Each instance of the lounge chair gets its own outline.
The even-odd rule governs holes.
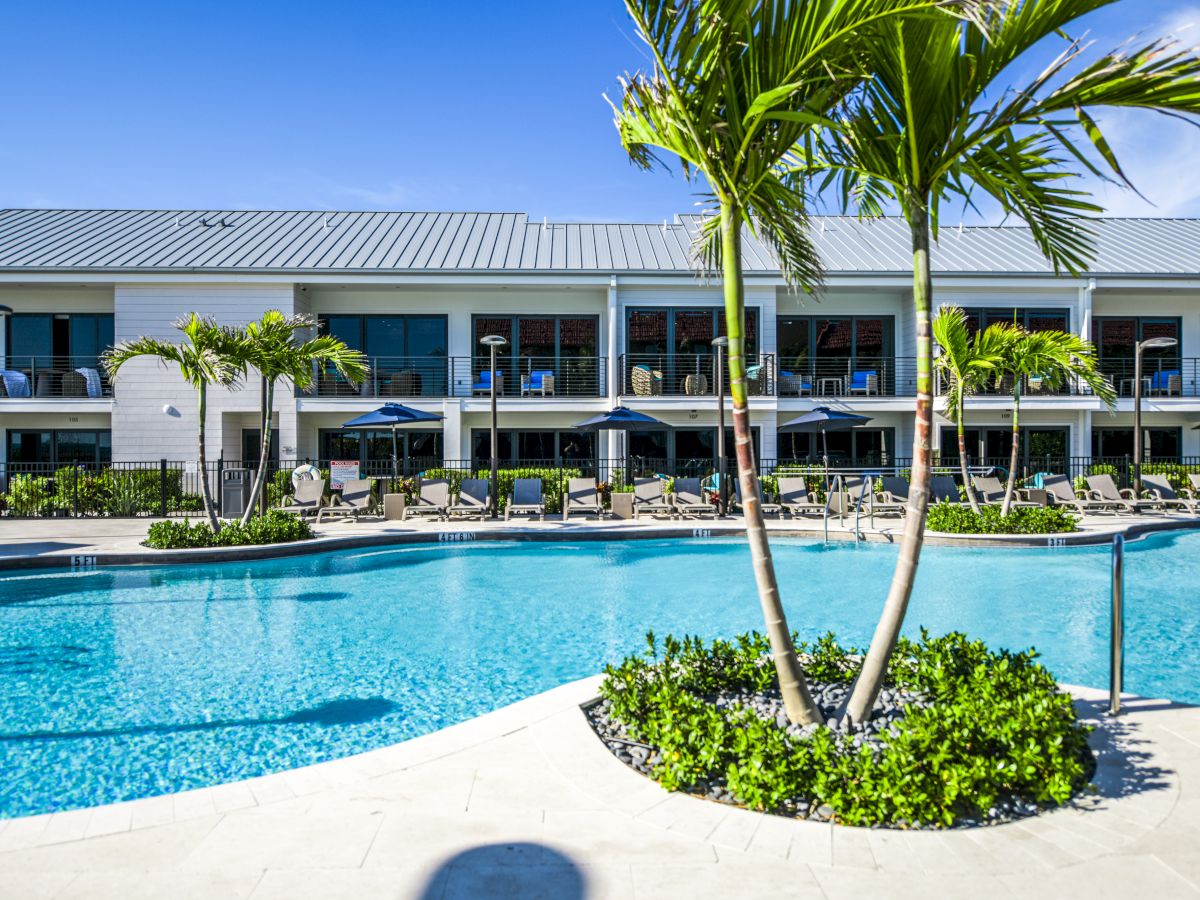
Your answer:
[[[594,479],[590,478],[570,478],[562,513],[564,522],[568,520],[571,515],[594,515],[599,519],[604,518],[605,514],[601,497]]]
[[[477,380],[472,384],[472,390],[474,394],[486,394],[490,395],[492,386],[492,374],[490,368],[480,372]],[[504,393],[504,372],[498,369],[495,374],[495,391],[498,397]]]
[[[762,481],[760,479],[759,484],[760,505],[764,516],[769,515],[781,516],[782,508],[778,502],[771,502],[770,497],[765,491]],[[732,476],[731,481],[733,493],[730,499],[732,504],[744,514],[741,493],[740,479]]]
[[[779,477],[777,481],[778,485],[778,501],[780,508],[792,516],[815,514],[823,515],[825,508],[824,504],[816,502],[809,493],[806,480],[802,477]]]
[[[326,484],[326,479],[304,479],[295,482],[293,486],[294,493],[279,510],[299,514],[302,518],[309,515],[318,515],[324,507],[324,499]]]
[[[699,478],[676,478],[674,482],[674,492],[672,496],[672,501],[676,514],[680,516],[715,516],[719,511],[715,505],[706,501],[702,492]]]
[[[1143,508],[1152,506],[1152,504],[1138,500],[1131,489],[1118,489],[1111,475],[1086,475],[1089,497],[1095,501],[1102,501],[1117,510],[1133,513],[1141,512]]]
[[[951,475],[933,475],[930,479],[930,501],[935,504],[944,502],[961,505],[962,501],[959,486],[955,478]]]
[[[1185,490],[1185,494],[1194,501],[1200,501],[1200,474],[1188,474],[1189,488]]]
[[[331,504],[323,507],[317,512],[317,521],[320,522],[324,516],[339,516],[356,520],[362,513],[372,511],[376,505],[373,493],[373,479],[348,479],[343,482],[341,497],[336,496],[332,499]]]
[[[864,507],[870,515],[892,515],[905,516],[907,508],[907,483],[903,489],[903,498],[897,499],[887,490],[873,491],[875,477],[868,476],[858,484],[854,484],[850,489],[851,499],[857,504],[859,495],[865,490],[870,491],[864,503]]]
[[[669,517],[674,517],[674,507],[665,497],[663,489],[663,480],[656,478],[634,478],[634,513],[635,519],[645,515],[665,514]]]
[[[888,504],[900,503],[906,505],[909,498],[909,481],[901,476],[881,476],[881,490],[877,492],[877,498]]]
[[[1053,505],[1073,506],[1080,515],[1089,513],[1110,511],[1116,508],[1111,504],[1090,499],[1086,491],[1076,490],[1071,479],[1064,475],[1046,475],[1043,479],[1043,485]]]
[[[529,479],[516,479],[514,483],[513,492],[509,497],[506,505],[504,518],[507,522],[514,515],[537,515],[539,519],[545,519],[545,498],[541,479],[533,478]]]
[[[406,504],[402,519],[406,519],[411,516],[435,516],[439,519],[445,519],[448,514],[450,485],[448,479],[440,478],[419,481],[418,493],[412,504]]]
[[[1148,495],[1148,499],[1161,509],[1165,510],[1176,508],[1191,513],[1196,512],[1196,505],[1192,500],[1182,497],[1175,492],[1165,475],[1142,475],[1142,482],[1144,493]]]
[[[465,518],[477,517],[481,522],[490,510],[490,499],[488,479],[462,479],[456,502],[447,508],[449,517],[459,516]]]
[[[974,487],[980,501],[986,504],[1001,504],[1007,489],[996,476],[972,476]],[[1040,504],[1030,501],[1022,489],[1014,489],[1014,495],[1013,506],[1039,506]]]
[[[534,370],[521,376],[521,396],[530,396],[536,393],[545,396],[553,396],[555,392],[555,373],[551,370]]]

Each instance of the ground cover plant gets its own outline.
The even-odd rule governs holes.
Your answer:
[[[1026,507],[1012,507],[1006,515],[998,505],[983,505],[978,513],[962,505],[943,502],[930,506],[926,527],[933,531],[960,534],[1049,534],[1073,532],[1077,530],[1078,517],[1072,514],[1066,506]]]
[[[145,546],[155,549],[175,549],[256,545],[286,543],[311,538],[313,534],[309,523],[294,514],[271,510],[264,515],[254,517],[244,524],[238,521],[228,522],[216,533],[205,520],[192,524],[185,520],[166,520],[153,523],[148,530]]]
[[[607,668],[600,690],[602,702],[588,711],[594,726],[615,754],[667,787],[766,811],[855,825],[937,827],[994,822],[1033,814],[1042,808],[1058,805],[1085,788],[1094,767],[1085,727],[1034,651],[994,651],[960,633],[900,640],[874,718],[864,725],[837,719],[835,708],[844,702],[860,666],[861,652],[841,645],[829,634],[813,645],[797,644],[827,724],[790,724],[780,699],[768,639],[754,632],[707,644],[696,638],[658,640],[650,633],[647,651]]]

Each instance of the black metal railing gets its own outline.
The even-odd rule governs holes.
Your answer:
[[[627,396],[715,396],[716,388],[715,368],[716,354],[682,354],[626,353],[619,357],[619,370],[621,374],[620,392]],[[747,357],[747,388],[750,396],[774,396],[776,392],[775,357],[771,354],[754,354]],[[728,377],[726,372],[725,389],[729,394]]]
[[[777,375],[779,397],[803,397],[826,398],[864,396],[916,396],[916,358],[898,357],[859,357],[855,360],[818,358],[795,360],[787,365],[780,363]]]
[[[318,371],[312,387],[304,393],[314,397],[426,398],[490,396],[491,384],[490,358],[486,356],[468,357],[381,357],[369,358],[370,374],[361,385],[352,384],[331,368]],[[508,356],[497,360],[496,388],[499,396],[541,398],[568,397],[598,397],[607,393],[606,359],[602,357],[524,356],[516,360]]]
[[[1200,358],[1159,357],[1153,358],[1144,356],[1142,362],[1142,392],[1145,397],[1200,397]],[[1135,376],[1135,360],[1131,359],[1102,359],[1099,364],[1100,371],[1110,382],[1120,398],[1134,396]]]
[[[31,398],[99,399],[112,396],[112,385],[105,370],[95,357],[16,356],[8,355],[0,369],[0,398]]]

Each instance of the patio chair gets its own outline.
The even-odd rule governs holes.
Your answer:
[[[595,480],[591,478],[571,478],[568,483],[568,488],[564,499],[562,515],[564,521],[568,521],[571,515],[594,515],[599,519],[603,519],[606,513]]]
[[[714,504],[707,502],[703,495],[699,478],[676,478],[674,484],[674,492],[672,496],[672,501],[676,515],[697,517],[708,516],[715,516],[719,511]]]
[[[1153,373],[1150,378],[1149,385],[1149,393],[1157,395],[1176,396],[1181,393],[1181,374],[1179,370],[1161,370]]]
[[[777,481],[778,485],[778,503],[781,509],[787,512],[792,517],[803,515],[814,514],[824,515],[825,505],[815,501],[809,492],[805,477],[779,477]]]
[[[760,505],[764,516],[769,515],[782,516],[782,506],[777,502],[772,502],[771,495],[767,494],[762,481],[760,479],[759,486]],[[731,478],[732,489],[731,504],[744,514],[741,492],[740,479],[735,476]]]
[[[669,517],[674,517],[674,507],[664,495],[662,478],[634,478],[634,514],[635,520],[643,515],[665,514]]]
[[[881,476],[881,489],[877,493],[877,497],[887,503],[896,503],[907,504],[909,497],[909,481],[901,476]]]
[[[846,393],[868,395],[879,394],[878,372],[874,370],[866,370],[862,371],[856,371],[846,377]]]
[[[1064,475],[1051,474],[1043,477],[1043,486],[1053,505],[1060,505],[1071,506],[1081,515],[1089,513],[1111,511],[1115,508],[1112,504],[1101,501],[1095,501],[1088,497],[1088,491],[1076,490],[1071,479]]]
[[[1191,500],[1183,497],[1176,493],[1165,475],[1142,475],[1142,481],[1143,489],[1148,499],[1161,509],[1165,511],[1173,507],[1193,514],[1196,510],[1196,504]]]
[[[318,515],[324,507],[323,501],[326,487],[326,479],[307,479],[294,482],[293,494],[279,509],[284,512],[296,513],[303,517],[310,515]]]
[[[541,479],[535,478],[515,479],[513,490],[506,505],[504,518],[507,522],[514,515],[537,515],[540,520],[545,520],[545,498]]]
[[[1131,513],[1140,513],[1143,507],[1149,507],[1153,505],[1139,500],[1131,489],[1118,489],[1111,475],[1103,474],[1086,476],[1086,480],[1090,499],[1104,502],[1114,509]]]
[[[71,371],[63,373],[61,381],[61,396],[66,397],[88,397],[88,392],[87,379],[80,372]]]
[[[456,502],[449,506],[447,511],[449,517],[459,516],[465,518],[477,517],[481,521],[485,518],[490,510],[490,495],[488,490],[489,484],[487,479],[468,478],[461,482]]]
[[[338,516],[356,521],[362,513],[372,511],[376,504],[373,492],[373,478],[343,480],[341,497],[335,496],[329,505],[324,506],[317,512],[317,523],[327,516]]]
[[[869,475],[858,490],[871,490],[864,505],[871,515],[892,515],[905,516],[907,509],[907,481],[901,489],[903,496],[898,498],[885,489],[874,491],[875,478]],[[852,499],[856,499],[856,494],[851,492]]]
[[[979,500],[986,504],[1001,504],[1007,489],[997,477],[974,475],[972,481]],[[1022,489],[1014,489],[1014,495],[1013,506],[1039,506],[1040,504],[1030,501]]]
[[[417,495],[412,503],[406,505],[401,519],[406,519],[412,516],[436,516],[440,521],[448,516],[450,484],[448,479],[439,478],[419,481]]]
[[[779,375],[779,391],[781,395],[794,396],[812,395],[813,390],[812,379],[808,374],[784,370],[780,370]]]
[[[550,370],[535,370],[521,377],[521,396],[530,396],[536,393],[545,396],[553,396],[555,392],[555,373]]]
[[[661,395],[663,390],[663,372],[656,370],[651,370],[649,366],[643,365],[635,365],[630,371],[631,386],[634,394],[640,396],[648,396]]]
[[[958,481],[951,475],[933,475],[930,479],[930,500],[934,503],[944,502],[961,505],[962,501]]]
[[[473,383],[472,388],[473,393],[478,394],[490,394],[492,381],[490,368],[480,372],[477,380]],[[504,372],[498,369],[495,374],[496,376],[496,383],[495,388],[497,396],[502,395],[504,390]]]
[[[1200,501],[1200,474],[1192,473],[1188,475],[1189,488],[1185,492],[1188,497],[1194,501]]]
[[[708,393],[708,380],[706,375],[702,374],[689,374],[683,378],[682,386],[684,395],[704,395]]]

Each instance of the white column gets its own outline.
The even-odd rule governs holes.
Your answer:
[[[621,350],[620,310],[618,299],[618,284],[616,275],[611,275],[607,294],[607,345],[608,395],[610,407],[615,408],[619,402],[620,384],[623,374],[619,369]],[[621,434],[616,431],[606,431],[601,448],[603,457],[610,461],[622,457]]]
[[[1096,287],[1096,282],[1095,278],[1089,278],[1085,287],[1079,290],[1077,323],[1078,333],[1084,340],[1090,340],[1093,297],[1093,293]]]
[[[459,399],[445,399],[443,403],[443,455],[445,463],[469,458],[469,448],[464,448],[462,422],[463,401]]]

